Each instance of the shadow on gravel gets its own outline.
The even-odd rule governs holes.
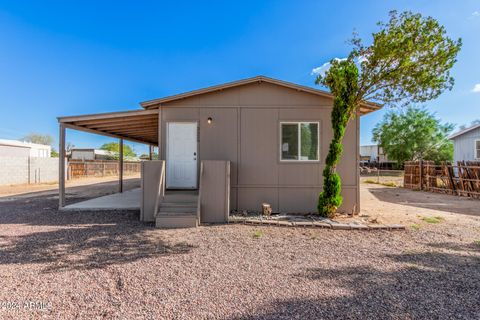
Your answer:
[[[321,295],[322,288],[335,287],[339,295],[315,299],[300,299],[278,300],[254,310],[252,314],[239,319],[404,319],[480,319],[480,260],[478,256],[461,255],[456,253],[429,252],[427,253],[393,255],[388,257],[403,264],[403,269],[392,271],[384,271],[376,269],[364,268],[325,269],[319,268],[307,270],[303,273],[293,276],[298,281],[307,281],[308,286],[318,288]]]
[[[101,268],[110,265],[124,264],[145,258],[187,253],[195,247],[186,243],[166,243],[160,232],[150,225],[139,221],[138,213],[126,211],[80,212],[60,212],[56,209],[57,201],[48,196],[43,196],[25,200],[21,199],[0,204],[0,265],[25,264],[45,264],[44,272]]]
[[[433,193],[422,191],[417,191],[401,188],[382,188],[374,187],[368,189],[377,199],[381,201],[421,208],[431,209],[440,211],[457,213],[476,216],[480,216],[480,212],[478,209],[480,205],[480,200],[452,195]]]
[[[65,270],[75,270],[101,268],[110,265],[124,264],[145,258],[188,253],[195,246],[185,243],[169,244],[162,240],[152,227],[148,227],[132,219],[112,224],[66,226],[50,231],[38,232],[11,237],[2,237],[1,242],[7,242],[0,251],[0,265],[15,264],[46,264],[45,272],[53,272]],[[131,217],[130,213],[116,213],[116,217]]]
[[[99,224],[116,222],[122,218],[117,216],[114,212],[64,212],[58,211],[58,191],[54,190],[42,191],[36,193],[19,195],[0,198],[0,226],[3,224],[25,224],[41,226],[47,225],[82,224],[95,223]],[[114,183],[108,182],[94,184],[68,188],[66,199],[68,204],[79,202],[111,194],[116,193],[118,186]],[[138,187],[138,179],[130,179],[128,184],[125,187],[125,191],[133,189]]]
[[[118,191],[118,181],[107,181],[105,182],[100,182],[77,186],[71,186],[66,188],[66,204],[69,204],[119,192]],[[57,189],[38,191],[9,195],[0,195],[0,203],[22,200],[26,201],[34,199],[38,200],[42,198],[47,199],[54,199],[57,201],[56,206],[58,206],[58,187]],[[123,187],[124,191],[126,191],[140,187],[140,178],[128,178],[124,180]]]
[[[461,251],[468,252],[479,251],[480,253],[480,243],[475,243],[473,242],[469,244],[461,244],[450,242],[443,242],[441,243],[430,243],[429,246],[436,248],[443,249],[447,249],[457,251]]]

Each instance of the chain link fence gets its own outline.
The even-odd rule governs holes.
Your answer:
[[[377,184],[394,187],[403,187],[404,179],[404,170],[388,170],[373,168],[364,167],[360,167],[360,183],[366,183]]]

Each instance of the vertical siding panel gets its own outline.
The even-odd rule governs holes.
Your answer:
[[[466,161],[473,161],[479,159],[475,159],[475,140],[480,140],[480,127],[459,136],[458,136],[453,139],[454,147],[454,162],[465,160]]]

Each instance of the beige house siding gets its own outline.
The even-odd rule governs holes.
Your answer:
[[[184,121],[198,121],[199,127],[198,160],[231,160],[231,209],[259,210],[262,202],[270,202],[274,211],[289,212],[315,212],[318,194],[321,190],[324,161],[332,135],[330,116],[333,100],[328,98],[264,82],[259,82],[169,102],[159,106],[159,146],[161,159],[165,159],[166,142],[165,135],[167,122]],[[320,158],[319,162],[296,163],[280,161],[280,125],[281,121],[319,121],[320,141]],[[340,210],[346,211],[359,210],[358,175],[358,132],[359,122],[357,118],[348,125],[344,142],[344,155],[338,168],[343,180],[344,203]],[[213,118],[213,124],[206,123],[208,116]]]

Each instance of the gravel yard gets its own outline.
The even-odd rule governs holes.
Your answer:
[[[247,226],[241,225],[205,226],[196,229],[174,230],[159,230],[139,222],[137,214],[126,212],[57,212],[57,197],[51,191],[28,196],[0,197],[0,319],[38,318],[201,319],[480,319],[480,201],[373,185],[362,185],[362,215],[377,219],[401,221],[408,226],[407,231],[341,231],[337,230]],[[86,198],[79,192],[69,192],[69,202]],[[37,302],[26,307],[24,302]]]

